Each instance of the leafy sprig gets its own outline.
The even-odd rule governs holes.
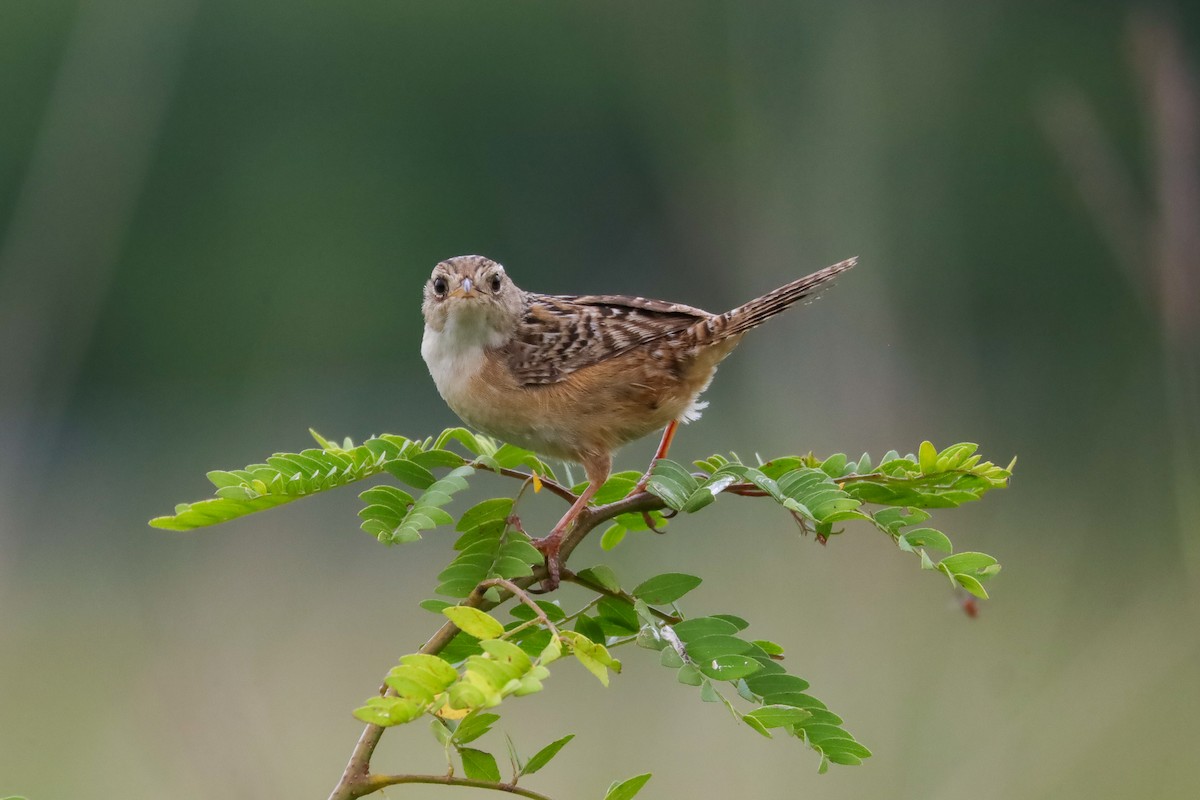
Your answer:
[[[653,468],[649,489],[672,509],[693,514],[714,501],[721,492],[770,497],[792,513],[804,530],[811,526],[823,541],[836,533],[835,524],[851,520],[864,520],[892,538],[900,549],[918,554],[923,569],[937,570],[977,598],[988,598],[982,584],[1001,570],[995,558],[982,553],[961,553],[933,562],[927,551],[954,552],[949,538],[937,529],[915,526],[931,518],[924,508],[945,508],[980,499],[987,491],[1006,486],[1016,459],[1005,469],[979,459],[976,445],[967,443],[953,445],[940,452],[929,442],[923,442],[917,455],[900,456],[893,450],[873,469],[869,454],[852,463],[841,453],[819,460],[812,456],[779,458],[752,468],[733,455],[729,458],[717,455],[695,463],[701,472],[693,475],[675,461],[661,460]],[[887,506],[873,512],[862,507],[868,503]]]
[[[420,604],[446,621],[421,651],[404,656],[385,678],[385,689],[353,712],[368,725],[332,798],[343,800],[402,783],[436,783],[498,789],[521,796],[548,799],[517,782],[545,768],[574,735],[565,735],[523,760],[512,740],[505,738],[512,775],[504,782],[496,756],[478,744],[500,718],[495,710],[512,698],[540,693],[556,662],[568,655],[605,685],[622,667],[611,651],[632,644],[654,651],[680,683],[698,688],[701,701],[721,704],[739,721],[762,736],[793,736],[817,752],[822,773],[830,764],[855,765],[872,754],[843,727],[842,719],[808,691],[809,683],[786,670],[783,645],[742,635],[750,623],[730,613],[687,617],[678,602],[702,583],[698,576],[666,572],[626,590],[613,570],[598,564],[577,572],[563,567],[562,578],[593,593],[574,612],[526,592],[545,575],[542,556],[521,526],[517,505],[529,485],[573,502],[583,487],[560,486],[549,466],[531,452],[454,427],[423,441],[390,434],[338,445],[312,432],[320,448],[277,454],[239,470],[209,472],[216,496],[176,507],[174,514],[153,519],[154,527],[183,531],[214,525],[358,481],[390,477],[407,488],[383,482],[360,492],[362,528],[385,544],[415,543],[428,531],[455,526],[454,559],[437,575],[436,592],[458,603],[433,598]],[[983,584],[1000,570],[996,559],[980,552],[955,553],[948,535],[927,525],[931,509],[956,507],[1007,485],[1012,470],[982,460],[973,444],[957,444],[940,451],[925,441],[914,456],[888,452],[876,465],[871,458],[785,456],[749,465],[733,454],[695,461],[695,472],[672,460],[655,464],[645,492],[634,493],[641,475],[629,471],[612,475],[561,544],[564,562],[587,533],[608,522],[600,543],[606,550],[618,546],[629,534],[651,528],[661,532],[671,515],[697,513],[723,494],[767,498],[783,508],[801,528],[827,543],[848,522],[860,521],[887,535],[900,550],[918,555],[922,568],[943,573],[954,585],[985,599]],[[372,775],[370,757],[383,729],[425,720],[446,754],[450,770],[444,775]],[[447,509],[481,470],[523,481],[516,497],[491,497],[456,515]],[[649,773],[610,785],[605,800],[629,800],[646,784]],[[508,623],[490,612],[510,602]],[[455,775],[455,755],[464,777]]]

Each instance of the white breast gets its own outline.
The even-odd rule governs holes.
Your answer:
[[[442,397],[453,407],[469,404],[470,381],[483,366],[485,348],[502,346],[504,336],[488,325],[483,314],[451,313],[440,332],[426,324],[422,342],[421,353]]]

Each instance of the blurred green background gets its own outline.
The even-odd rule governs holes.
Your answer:
[[[309,425],[329,436],[426,435],[454,423],[419,359],[421,285],[438,259],[475,251],[501,260],[522,287],[551,293],[630,292],[724,310],[790,279],[854,254],[862,263],[821,300],[754,333],[721,369],[704,419],[681,432],[674,455],[913,450],[921,439],[979,442],[987,458],[1021,457],[1011,489],[933,519],[962,548],[990,551],[1006,566],[978,620],[965,618],[943,580],[861,527],[821,547],[800,537],[785,515],[732,498],[661,537],[633,536],[611,555],[589,543],[574,560],[609,563],[631,584],[668,568],[707,576],[687,609],[747,616],[753,634],[785,643],[790,664],[877,754],[864,765],[816,776],[817,758],[798,744],[754,737],[636,650],[607,691],[580,669],[561,669],[538,698],[514,703],[502,722],[526,753],[571,730],[579,737],[532,785],[558,798],[599,797],[610,779],[654,771],[644,797],[1196,797],[1200,771],[1180,750],[1200,739],[1200,566],[1195,458],[1200,284],[1197,64],[1200,21],[1194,12],[1113,2],[713,3],[230,2],[226,0],[6,0],[0,10],[0,794],[49,798],[325,797],[362,727],[350,715],[400,654],[416,649],[437,622],[414,604],[431,594],[450,536],[388,551],[357,528],[352,490],[186,536],[149,529],[145,520],[210,492],[202,473],[309,446]],[[424,729],[389,731],[375,760],[378,771],[438,771],[439,751]],[[464,790],[396,787],[389,797],[442,798]],[[641,468],[653,443],[642,442],[619,455],[620,468]],[[475,494],[510,491],[506,481],[480,478]],[[537,498],[543,523],[561,511],[552,497]]]

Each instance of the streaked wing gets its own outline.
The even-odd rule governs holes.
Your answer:
[[[628,351],[637,346],[685,329],[713,315],[702,310],[684,305],[642,298],[611,295],[555,296],[526,293],[526,305],[523,319],[516,336],[508,346],[508,362],[513,373],[524,385],[556,383],[575,371]]]

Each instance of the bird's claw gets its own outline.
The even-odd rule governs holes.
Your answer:
[[[662,535],[666,533],[665,529],[660,528],[655,525],[655,520],[652,512],[644,511],[641,514],[643,520],[648,529],[654,533]],[[678,512],[672,509],[660,513],[664,521],[672,519]]]
[[[545,558],[546,577],[544,578],[540,589],[534,593],[543,594],[553,591],[559,586],[561,579],[561,571],[560,548],[564,532],[555,530],[547,536],[540,539],[532,540],[531,543]]]

